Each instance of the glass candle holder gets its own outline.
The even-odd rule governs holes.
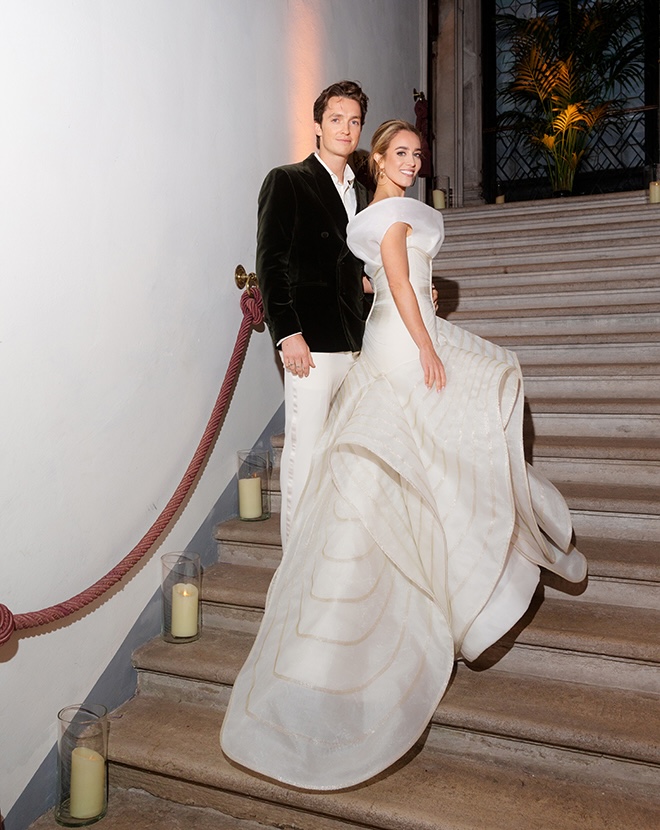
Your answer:
[[[246,521],[258,521],[267,519],[271,516],[270,507],[270,475],[271,465],[269,452],[265,450],[246,450],[237,452],[238,468],[238,495],[239,519]]]
[[[68,827],[82,827],[96,822],[105,815],[107,808],[107,747],[108,729],[107,710],[105,706],[94,704],[76,704],[63,708],[58,714],[58,796],[55,811],[55,818],[58,824]]]
[[[162,638],[169,643],[184,643],[197,640],[201,632],[201,566],[199,554],[185,551],[165,554],[161,556],[162,575],[161,582],[162,604]]]

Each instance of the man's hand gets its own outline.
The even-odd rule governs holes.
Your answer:
[[[299,377],[307,377],[311,368],[315,368],[311,353],[307,344],[302,334],[296,334],[284,339],[281,344],[281,357],[285,370]]]

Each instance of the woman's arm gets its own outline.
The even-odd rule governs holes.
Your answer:
[[[409,278],[409,267],[406,240],[410,226],[403,222],[396,222],[386,232],[381,243],[381,255],[385,271],[395,304],[404,323],[420,352],[420,360],[424,373],[425,384],[429,388],[435,386],[438,391],[446,385],[446,379],[444,367],[435,350],[422,318],[417,300]]]

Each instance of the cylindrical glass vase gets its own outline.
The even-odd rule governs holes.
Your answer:
[[[161,556],[162,572],[161,586],[162,598],[162,638],[169,643],[184,643],[197,640],[201,632],[201,566],[199,554],[185,551],[165,554]]]
[[[271,465],[269,452],[265,450],[245,450],[237,452],[238,470],[238,495],[239,519],[246,521],[258,521],[267,519],[271,516],[270,505],[270,477]]]
[[[107,809],[107,773],[106,769],[108,728],[107,710],[105,706],[94,704],[76,704],[63,708],[58,714],[58,797],[55,812],[55,818],[58,824],[68,827],[80,827],[90,825],[103,817]]]

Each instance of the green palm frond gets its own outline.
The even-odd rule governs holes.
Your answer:
[[[554,189],[571,189],[575,172],[593,140],[622,106],[621,92],[632,87],[643,70],[644,46],[643,28],[641,24],[642,0],[557,0],[554,13],[547,12],[530,19],[522,19],[510,14],[498,15],[498,30],[510,39],[513,78],[505,92],[505,100],[510,108],[498,118],[500,125],[520,131],[545,158]]]

